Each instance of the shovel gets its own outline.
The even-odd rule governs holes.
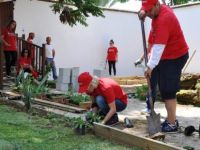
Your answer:
[[[147,82],[148,88],[147,99],[149,102],[151,111],[149,115],[148,117],[147,115],[148,131],[150,136],[151,136],[159,132],[161,132],[161,125],[160,118],[160,114],[156,114],[156,112],[154,110],[154,106],[152,98],[151,89],[150,79],[151,78],[147,77]],[[145,66],[147,67],[148,58],[147,53],[146,41],[145,34],[144,24],[144,20],[141,20],[141,27],[142,31],[143,45],[145,61]]]

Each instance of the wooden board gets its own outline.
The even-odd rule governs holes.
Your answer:
[[[127,145],[130,146],[138,147],[142,148],[146,150],[181,150],[181,148],[169,145],[165,143],[158,141],[143,137],[138,136],[128,133],[124,132],[121,130],[108,126],[97,123],[94,123],[94,131],[97,136],[100,136],[110,140],[112,140],[121,144]]]
[[[86,109],[79,108],[67,105],[65,105],[57,103],[44,100],[38,99],[34,99],[33,102],[34,104],[38,104],[46,106],[53,108],[57,108],[58,109],[67,111],[72,112],[81,113],[86,111]]]
[[[32,102],[35,104],[37,104],[50,107],[53,108],[54,108],[66,111],[78,113],[81,113],[86,111],[86,109],[79,108],[67,105],[65,105],[53,102],[48,101],[35,98]],[[9,96],[19,96],[21,95],[10,91],[0,91],[1,93]]]

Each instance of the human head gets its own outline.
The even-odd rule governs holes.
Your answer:
[[[84,72],[80,74],[78,78],[79,88],[79,93],[83,93],[87,92],[89,86],[93,78],[89,73],[90,72]]]
[[[159,12],[160,4],[158,0],[142,0],[142,8],[141,9],[145,11],[147,16],[153,19],[153,18],[157,17]]]
[[[29,50],[25,49],[23,49],[21,53],[22,58],[23,57],[28,56],[26,57],[30,57],[30,53]]]
[[[51,37],[49,36],[47,36],[46,39],[47,44],[50,44],[51,42]]]
[[[31,32],[29,34],[29,38],[32,39],[34,39],[35,35],[35,33]]]
[[[94,76],[94,77],[89,74],[89,72],[84,72],[80,74],[78,78],[79,88],[79,93],[92,93],[94,90],[95,89],[98,87],[99,82],[98,77]]]
[[[114,45],[114,41],[111,39],[109,43],[112,47]]]
[[[14,20],[12,20],[8,23],[7,28],[8,28],[13,32],[15,32],[16,28],[16,21]]]

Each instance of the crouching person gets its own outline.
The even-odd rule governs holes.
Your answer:
[[[22,49],[21,57],[19,59],[19,63],[17,69],[17,74],[19,74],[22,69],[25,73],[26,72],[31,73],[34,78],[38,78],[38,73],[33,69],[31,59],[29,50],[25,49],[23,51]]]
[[[118,122],[118,117],[117,112],[121,112],[122,111],[126,108],[127,104],[127,96],[123,90],[121,88],[118,83],[117,83],[113,80],[109,78],[99,78],[91,76],[88,72],[83,72],[85,73],[80,74],[78,78],[79,88],[79,92],[81,93],[85,93],[91,96],[93,101],[92,108],[93,111],[99,110],[104,117],[104,118],[101,123],[104,124],[108,125],[112,125]]]

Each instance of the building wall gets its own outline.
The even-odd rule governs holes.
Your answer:
[[[80,67],[81,71],[87,71],[92,72],[94,68],[104,68],[105,64],[106,54],[110,39],[114,39],[116,45],[119,51],[119,60],[117,64],[117,75],[122,76],[139,75],[143,75],[143,69],[134,67],[133,62],[140,57],[143,52],[140,23],[136,13],[130,12],[111,11],[105,10],[104,15],[107,17],[103,18],[90,17],[88,20],[89,27],[85,27],[81,25],[74,26],[73,28],[66,25],[61,24],[59,20],[59,16],[54,14],[53,13],[50,8],[50,3],[33,0],[21,0],[15,2],[15,19],[17,22],[17,31],[19,35],[23,33],[27,34],[32,31],[36,33],[35,43],[40,45],[45,42],[45,37],[49,35],[52,36],[53,44],[56,50],[56,56],[55,60],[58,68],[69,67]],[[174,10],[180,20],[185,35],[191,49],[191,51],[198,48],[197,37],[199,31],[197,27],[199,26],[200,22],[197,18],[200,10],[200,5],[195,5],[197,6],[178,8]],[[197,52],[188,67],[186,71],[199,72],[198,68],[192,65],[198,63],[196,56],[200,53]],[[150,27],[150,20],[146,20],[146,31],[148,34]]]
[[[200,69],[199,65],[200,61],[200,28],[199,30],[200,24],[199,16],[200,12],[200,3],[199,5],[195,5],[188,7],[175,8],[174,10],[179,20],[184,33],[185,37],[190,49],[189,48],[190,59],[189,57],[190,62],[185,70],[185,72],[200,73]],[[193,55],[194,55],[192,58],[191,57]],[[197,52],[194,52],[195,51]]]
[[[117,65],[117,74],[121,76],[134,75],[142,75],[142,69],[136,69],[133,64],[134,60],[136,60],[142,53],[142,48],[140,24],[135,13],[120,12],[112,11],[105,11],[105,18],[90,17],[88,20],[89,27],[85,27],[81,25],[74,26],[73,28],[67,25],[64,25],[60,23],[58,15],[53,14],[53,13],[49,7],[50,3],[33,0],[21,0],[15,2],[15,18],[17,22],[17,31],[20,35],[23,33],[27,34],[28,32],[32,31],[36,33],[35,43],[40,45],[45,42],[45,37],[49,35],[52,36],[52,41],[54,46],[56,50],[56,58],[55,58],[57,67],[66,67],[79,66],[81,69],[81,71],[88,71],[92,72],[94,68],[104,67],[104,65],[106,58],[106,54],[110,39],[114,39],[115,43],[118,48],[119,52],[119,59]]]

